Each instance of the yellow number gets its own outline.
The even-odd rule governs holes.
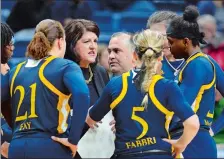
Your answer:
[[[19,111],[21,106],[24,99],[25,94],[25,90],[23,86],[20,85],[16,87],[14,91],[14,95],[18,89],[19,93],[20,91],[20,96],[19,103],[17,109],[17,116],[15,121],[21,121],[27,119],[27,110],[24,115],[18,116]],[[38,117],[35,112],[35,104],[36,88],[36,83],[35,83],[30,86],[31,90],[31,113],[28,118],[34,118]]]
[[[25,91],[24,87],[20,86],[18,86],[15,88],[14,95],[18,89],[19,93],[20,91],[20,98],[19,103],[17,109],[17,114],[16,121],[19,121],[27,119],[27,112],[25,112],[25,114],[21,116],[18,116],[18,113],[20,109],[22,103],[25,95]]]
[[[35,112],[35,102],[36,96],[35,98],[36,94],[36,83],[35,83],[30,86],[31,90],[31,115],[30,113],[29,118],[33,118],[38,117]]]
[[[133,110],[131,118],[132,119],[138,122],[142,125],[143,128],[142,133],[135,139],[140,139],[145,136],[148,130],[148,125],[146,121],[140,117],[136,115],[135,116],[135,112],[139,112],[137,111],[141,112],[144,111],[145,108],[143,107],[133,107]]]

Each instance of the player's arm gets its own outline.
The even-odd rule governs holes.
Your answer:
[[[71,118],[71,125],[69,137],[69,142],[71,142],[73,144],[77,144],[80,138],[81,133],[84,125],[87,113],[89,106],[90,101],[89,90],[85,82],[85,80],[82,73],[80,67],[79,69],[78,65],[72,65],[67,68],[64,77],[64,82],[66,87],[68,88],[72,95],[71,98],[72,102],[73,114]]]
[[[8,154],[9,144],[11,140],[12,136],[12,131],[10,127],[9,127],[7,123],[6,123],[2,125],[1,128],[1,153],[4,157],[8,158]]]
[[[224,97],[224,73],[223,71],[217,62],[210,56],[208,56],[211,61],[212,61],[215,66],[216,74],[216,89],[220,92],[223,97]],[[224,129],[224,111],[223,109],[222,113],[215,122],[213,122],[211,127],[211,131],[210,131],[212,136],[216,134],[223,129]]]
[[[167,102],[168,100],[167,108],[175,113],[183,122],[184,129],[183,132],[182,136],[177,140],[164,140],[166,141],[173,145],[175,152],[176,155],[182,153],[187,146],[193,139],[197,133],[199,129],[200,123],[199,125],[199,120],[197,116],[193,111],[188,103],[185,99],[181,91],[177,85],[173,82],[168,85],[166,91],[167,89]]]
[[[66,69],[64,73],[64,77],[63,78],[65,86],[66,86],[72,95],[71,98],[73,104],[72,106],[73,110],[73,114],[71,118],[71,125],[69,134],[68,138],[58,138],[53,136],[52,139],[63,144],[64,145],[69,147],[73,153],[73,156],[75,156],[77,148],[78,140],[79,142],[80,138],[85,121],[90,101],[89,92],[89,90],[85,82],[83,75],[79,66],[74,63],[69,65]]]
[[[114,81],[114,79],[112,79],[106,86],[103,91],[102,95],[100,97],[94,105],[94,106],[90,108],[89,113],[86,119],[86,123],[92,128],[93,128],[95,123],[99,121],[111,110],[110,105],[112,102],[111,88],[112,88]]]
[[[216,134],[222,130],[223,128],[224,130],[224,109],[221,114],[216,121],[212,123],[211,130],[213,131],[210,131],[210,133],[212,136]]]
[[[224,73],[220,66],[219,65],[212,57],[208,56],[209,58],[213,63],[215,67],[216,73],[216,87],[219,92],[220,92],[223,97],[224,97],[224,81],[223,83],[224,79]]]
[[[7,75],[2,75],[1,73],[1,110],[4,117],[10,127],[12,127],[12,111],[11,109],[10,94],[9,77],[9,73],[5,74]]]
[[[7,75],[2,75],[1,73],[1,103],[9,99],[10,99],[10,93],[9,78],[9,73],[5,74]]]
[[[2,139],[1,137],[3,143],[5,140],[7,142],[11,142],[12,136],[12,130],[8,125],[7,123],[3,123],[5,124],[1,125],[1,135]]]
[[[190,105],[192,105],[194,102],[200,90],[202,85],[207,84],[206,79],[209,77],[213,77],[213,72],[212,65],[205,59],[201,59],[201,61],[197,60],[193,61],[190,62],[183,72],[183,79],[180,85],[180,88],[183,93],[185,98]]]

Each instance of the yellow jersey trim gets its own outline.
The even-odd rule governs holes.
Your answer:
[[[13,88],[15,79],[19,72],[22,66],[23,65],[27,62],[25,61],[19,64],[18,65],[12,78],[12,81],[10,86],[10,90],[11,98],[13,93]]]
[[[152,77],[152,81],[149,87],[149,95],[151,99],[154,104],[160,111],[166,115],[172,113],[162,105],[158,100],[155,95],[155,90],[154,92],[155,88],[155,84],[160,80],[164,78],[163,77],[159,75],[156,75]]]
[[[156,75],[152,77],[152,81],[149,87],[149,92],[148,92],[151,99],[153,103],[157,108],[158,109],[164,114],[166,115],[165,129],[166,129],[168,136],[169,140],[170,139],[169,128],[170,123],[172,119],[174,112],[170,111],[163,106],[156,97],[155,94],[155,86],[158,81],[162,79],[163,79],[163,77],[159,75]]]
[[[182,80],[183,72],[186,67],[188,64],[190,62],[196,58],[200,56],[204,56],[204,54],[202,53],[198,53],[194,55],[188,59],[187,60],[184,67],[182,68],[179,74],[179,78],[178,78],[181,83]]]
[[[52,61],[58,57],[52,56],[51,56],[47,58],[46,57],[45,61],[40,68],[39,73],[40,80],[41,80],[43,84],[59,97],[58,100],[57,109],[59,113],[58,120],[58,125],[57,130],[59,134],[64,133],[66,130],[68,126],[67,122],[66,122],[70,111],[70,107],[68,103],[69,97],[70,99],[71,93],[70,95],[66,95],[60,91],[44,77],[44,70],[47,65]]]
[[[53,85],[44,77],[44,70],[47,65],[52,61],[58,57],[52,56],[49,57],[45,59],[47,60],[42,64],[41,68],[40,66],[39,75],[40,79],[45,86],[51,90],[51,91],[59,96],[63,96],[67,98],[68,95],[66,95],[61,92]]]
[[[115,108],[123,99],[125,96],[127,92],[128,86],[128,79],[127,79],[129,75],[130,77],[130,72],[127,72],[123,74],[122,77],[122,86],[123,84],[122,90],[120,94],[110,105],[111,110]]]
[[[199,53],[197,54],[194,56],[193,56],[187,60],[185,65],[181,71],[180,70],[179,78],[179,82],[182,82],[182,78],[184,69],[185,69],[189,62],[190,62],[196,58],[200,56],[201,57],[205,57],[212,65],[214,71],[214,75],[213,79],[209,84],[203,85],[201,87],[198,93],[194,103],[192,104],[193,106],[193,111],[196,113],[198,110],[200,106],[200,101],[201,103],[202,96],[204,93],[204,91],[209,89],[214,85],[216,80],[216,76],[215,67],[211,60],[204,54],[203,53]]]

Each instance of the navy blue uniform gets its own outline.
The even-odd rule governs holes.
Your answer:
[[[12,130],[11,129],[8,125],[3,117],[1,119],[1,145],[5,142],[6,142],[10,143],[12,136]],[[1,158],[4,159],[5,159],[5,157],[1,155]]]
[[[211,61],[212,61],[215,66],[216,72],[216,89],[220,92],[223,97],[224,95],[224,73],[223,71],[216,61],[210,56],[208,56]],[[212,123],[212,127],[211,125],[214,135],[216,134],[223,129],[224,129],[224,110],[223,110],[221,115],[220,116],[216,121]]]
[[[2,86],[2,101],[3,101],[11,97],[12,106],[13,130],[13,138],[10,145],[9,154],[9,158],[72,158],[70,149],[52,140],[50,136],[67,137],[69,142],[76,145],[79,141],[81,132],[84,124],[89,104],[89,92],[81,71],[78,65],[71,61],[60,58],[57,58],[53,56],[48,57],[38,61],[29,59],[21,63],[14,68],[7,74],[8,80],[5,80]],[[71,119],[71,125],[70,132],[67,131],[68,124],[67,123],[67,118],[71,108],[73,111],[73,115]],[[72,94],[73,105],[70,108],[68,101],[71,95]]]
[[[177,59],[174,61],[168,61],[166,57],[164,56],[163,60],[162,61],[162,69],[163,77],[167,79],[174,80],[179,70],[184,63],[184,59]]]
[[[179,72],[177,81],[186,99],[191,106],[195,113],[198,115],[200,123],[200,129],[197,135],[187,147],[183,153],[183,157],[190,158],[200,158],[198,157],[207,158],[217,158],[217,152],[216,145],[213,139],[210,135],[208,130],[209,130],[213,119],[215,100],[215,93],[216,75],[215,66],[205,54],[201,53],[197,53],[188,58],[188,59],[183,67]],[[182,127],[183,129],[182,121],[175,116],[174,117],[171,123],[170,130],[172,138],[179,138],[182,133]]]
[[[149,98],[148,107],[144,108],[141,103],[145,94],[138,90],[133,82],[136,73],[133,71],[125,73],[121,76],[115,77],[111,80],[105,88],[100,98],[89,112],[90,117],[95,121],[99,121],[112,109],[116,122],[116,131],[115,148],[114,157],[119,158],[129,157],[154,158],[156,157],[171,158],[171,145],[162,140],[162,138],[169,138],[168,126],[174,111],[183,121],[194,114],[190,107],[185,100],[178,87],[175,83],[165,79],[162,76],[158,75],[153,76],[151,85],[150,86],[148,94]]]
[[[1,132],[2,130],[1,135],[1,144],[3,144],[6,140],[6,142],[10,142],[12,137],[12,131],[8,124],[6,122],[4,118],[2,116],[1,119]]]

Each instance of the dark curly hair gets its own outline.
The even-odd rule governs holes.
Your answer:
[[[9,45],[14,35],[14,34],[11,28],[6,23],[2,23],[1,21],[1,63],[3,64],[7,63],[8,59],[6,56],[7,56],[4,51],[4,48],[8,45]]]

